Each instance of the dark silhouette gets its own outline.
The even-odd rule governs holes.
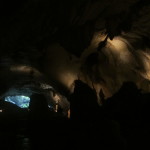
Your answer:
[[[76,150],[80,144],[80,148],[84,148],[97,149],[97,147],[99,147],[106,150],[112,148],[117,149],[121,149],[123,150],[125,148],[123,139],[120,137],[119,128],[116,122],[112,121],[111,119],[107,119],[104,115],[103,110],[103,108],[99,106],[97,102],[97,98],[95,90],[92,90],[88,85],[84,83],[79,80],[78,79],[75,83],[75,88],[74,92],[70,97],[71,120],[73,131],[76,131],[71,133],[75,136],[70,136],[73,138],[73,142],[78,138],[76,142]]]
[[[69,96],[71,117],[72,118],[68,119],[63,115],[61,115],[48,107],[48,103],[46,97],[42,94],[34,94],[30,97],[31,101],[30,102],[29,111],[20,108],[13,104],[8,103],[1,100],[1,108],[4,109],[4,113],[0,113],[0,122],[1,120],[0,129],[0,143],[1,149],[9,150],[10,149],[14,150],[18,149],[21,150],[26,148],[27,150],[48,149],[87,149],[87,148],[95,150],[98,147],[103,150],[108,150],[112,149],[121,150],[128,150],[138,148],[144,149],[149,148],[149,139],[148,137],[150,133],[150,118],[149,120],[150,110],[149,108],[150,104],[150,94],[148,93],[143,94],[137,87],[133,82],[127,82],[123,84],[119,91],[110,98],[106,100],[102,90],[99,94],[103,100],[103,105],[99,106],[97,102],[97,98],[95,90],[91,89],[88,85],[79,80],[75,81],[75,82],[75,88],[74,93]],[[21,124],[20,119],[22,118],[26,119]],[[27,113],[29,117],[27,119]]]
[[[147,138],[150,132],[150,118],[149,120],[150,110],[149,108],[150,104],[150,94],[142,94],[141,92],[134,83],[130,82],[125,82],[119,91],[106,101],[105,105],[103,106],[107,117],[116,121],[119,123],[121,131],[121,135],[126,139],[127,143],[127,148],[128,150],[137,148],[144,149],[148,147],[150,148],[149,143],[150,138]]]
[[[71,115],[71,119],[83,121],[88,120],[86,121],[94,119],[94,117],[98,117],[95,115],[98,115],[100,109],[97,102],[97,97],[95,91],[91,89],[88,85],[84,83],[79,80],[78,79],[75,83],[75,88],[74,92],[70,97],[70,103]]]
[[[48,110],[48,104],[45,97],[43,96],[45,95],[39,94],[33,94],[30,98],[30,103],[29,107],[30,113],[30,117],[32,117],[32,119],[44,119],[46,117]]]

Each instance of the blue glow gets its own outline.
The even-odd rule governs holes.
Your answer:
[[[26,96],[19,95],[21,96],[9,96],[5,97],[5,101],[12,103],[16,105],[21,108],[28,108],[29,106],[30,101],[30,97]]]

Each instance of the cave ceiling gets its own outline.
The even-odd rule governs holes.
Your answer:
[[[149,62],[149,57],[144,53],[150,48],[150,8],[150,0],[62,0],[36,0],[10,1],[2,0],[1,3],[0,15],[1,19],[0,28],[0,53],[1,83],[6,81],[2,79],[6,78],[9,83],[8,77],[11,80],[16,80],[16,73],[21,78],[19,71],[23,74],[23,69],[32,79],[33,75],[37,79],[41,78],[43,81],[43,75],[50,77],[52,80],[58,80],[53,77],[57,77],[56,72],[62,75],[62,84],[64,84],[68,87],[72,86],[72,80],[77,79],[72,76],[77,76],[76,70],[80,68],[78,64],[82,62],[82,57],[84,61],[86,55],[88,54],[83,55],[88,48],[91,53],[95,51],[99,46],[99,51],[106,46],[102,41],[106,40],[106,36],[109,39],[110,43],[117,37],[122,37],[124,43],[129,43],[124,49],[130,49],[130,44],[134,47],[129,54],[123,51],[121,56],[115,52],[118,59],[114,58],[117,62],[119,59],[123,60],[121,65],[125,63],[124,58],[126,55],[134,55],[133,51],[142,50],[140,56],[134,58],[135,60],[130,60],[130,64],[135,64],[136,68],[143,65],[144,61]],[[106,64],[105,59],[110,51],[105,52],[100,52],[102,54],[96,63],[107,67],[109,71],[104,71],[100,73],[101,77],[95,77],[94,82],[99,82],[99,80],[107,80],[107,82],[112,82],[108,76],[112,76],[112,78],[116,78],[115,73],[116,75],[120,71],[113,73],[113,68]],[[105,35],[98,42],[94,48],[94,51],[91,51],[91,44],[93,40],[98,34]],[[128,76],[127,73],[134,70],[134,73],[139,72],[134,69],[130,69],[130,71],[125,71],[121,72],[124,76]],[[149,80],[149,77],[145,77],[142,69],[143,72],[139,75],[146,80]],[[14,75],[12,69],[15,65],[17,67]],[[71,65],[70,59],[77,63]],[[92,70],[91,73],[99,72],[99,70]],[[141,59],[146,56],[148,61]],[[142,60],[141,64],[137,64],[137,60],[141,61]],[[13,78],[9,77],[11,71]],[[143,67],[148,68],[148,63]],[[100,79],[104,76],[108,79]],[[23,67],[21,66],[29,66],[29,68]],[[112,59],[111,64],[115,63]],[[55,59],[55,63],[51,60]],[[66,81],[70,79],[70,83]],[[115,45],[115,40],[113,44]],[[24,78],[25,74],[22,78]]]

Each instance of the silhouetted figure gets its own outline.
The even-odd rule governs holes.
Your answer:
[[[79,144],[81,149],[87,149],[87,148],[95,150],[98,147],[103,150],[108,150],[112,148],[117,149],[117,150],[124,149],[124,144],[121,138],[120,137],[119,129],[116,123],[106,118],[103,113],[103,109],[98,105],[96,92],[92,89],[86,84],[79,80],[78,79],[75,83],[75,87],[74,92],[70,97],[70,103],[72,127],[72,143],[71,143],[77,150],[79,146]]]
[[[97,97],[95,91],[91,89],[88,85],[84,83],[79,80],[78,80],[76,81],[75,82],[75,87],[74,92],[70,97],[70,107],[71,119],[75,120],[86,121],[93,119],[98,115],[100,109],[97,102]]]
[[[138,115],[137,113],[138,111],[138,107],[136,107],[139,103],[141,97],[141,93],[140,91],[134,83],[130,82],[127,82],[123,84],[119,91],[106,101],[106,105],[103,107],[109,111],[113,111],[110,114],[114,116],[116,118],[120,118],[122,120],[126,119],[130,120],[137,119]]]
[[[35,94],[30,97],[30,99],[31,99],[29,107],[29,114],[30,112],[29,119],[29,132],[31,144],[32,149],[38,150],[36,149],[42,149],[44,150],[48,148],[51,149],[55,149],[63,147],[65,148],[65,147],[67,143],[65,143],[67,138],[67,130],[66,132],[67,124],[68,123],[66,119],[66,118],[51,110],[48,106],[48,104],[47,100],[44,95],[40,94]]]
[[[149,107],[150,105],[150,94],[142,94],[141,92],[134,83],[130,82],[125,82],[122,86],[119,91],[106,101],[104,108],[105,112],[109,118],[113,119],[119,123],[122,135],[126,140],[127,142],[127,148],[128,150],[133,149],[138,149],[136,148],[144,149],[148,146],[150,148],[149,144],[150,138],[147,138],[147,135],[150,135],[150,121],[149,117],[150,111]]]
[[[32,96],[31,94],[29,107],[30,117],[32,117],[32,119],[38,119],[38,120],[42,119],[46,119],[48,112],[48,104],[46,99],[44,95],[40,94],[33,94]]]

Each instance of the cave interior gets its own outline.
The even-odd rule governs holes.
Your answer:
[[[19,1],[1,0],[0,11],[0,17],[1,21],[0,26],[0,148],[6,150],[12,150],[53,149],[85,149],[89,148],[94,149],[108,149],[112,148],[120,150],[127,150],[139,148],[144,149],[149,146],[150,138],[145,138],[150,136],[150,118],[149,120],[150,92],[150,0],[44,0],[25,0]]]

